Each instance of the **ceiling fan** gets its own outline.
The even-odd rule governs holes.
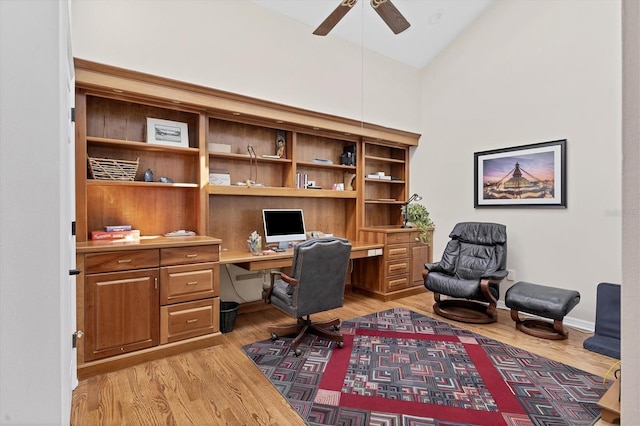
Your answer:
[[[390,0],[370,0],[370,5],[396,35],[409,28],[410,24],[392,3]],[[326,36],[333,28],[351,9],[357,2],[357,0],[342,0],[340,4],[320,25],[313,33],[315,35]]]

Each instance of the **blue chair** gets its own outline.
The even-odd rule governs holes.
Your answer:
[[[596,312],[595,331],[594,335],[586,339],[582,344],[585,349],[615,358],[620,359],[621,353],[621,287],[619,284],[605,283],[599,283],[597,289]]]

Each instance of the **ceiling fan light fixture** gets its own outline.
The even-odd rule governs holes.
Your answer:
[[[441,20],[443,16],[443,12],[440,10],[438,10],[430,16],[428,20],[429,24],[432,25],[437,25]]]

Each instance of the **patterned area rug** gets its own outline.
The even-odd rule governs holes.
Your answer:
[[[291,338],[282,337],[275,341],[267,340],[244,346],[244,351],[307,423],[315,425],[590,425],[601,413],[596,404],[610,384],[602,384],[602,378],[403,308],[396,308],[342,322],[341,329],[345,337],[344,348],[337,348],[334,343],[312,336],[300,345],[302,355],[296,358],[289,348]]]

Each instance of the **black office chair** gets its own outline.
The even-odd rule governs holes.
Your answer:
[[[312,322],[309,315],[343,306],[345,285],[351,249],[351,244],[345,239],[331,237],[308,240],[295,246],[292,263],[291,276],[276,271],[272,272],[270,287],[263,291],[263,300],[298,320],[295,325],[281,326],[270,326],[268,330],[273,340],[281,336],[298,334],[290,346],[297,356],[302,352],[297,348],[307,334],[312,333],[324,338],[338,342],[338,346],[342,348],[343,338],[338,331],[340,321],[337,317],[328,321]]]
[[[476,222],[463,222],[457,224],[449,235],[451,239],[447,245],[440,261],[432,264],[425,264],[424,279],[424,286],[433,292],[435,301],[433,308],[436,313],[446,318],[469,323],[491,323],[497,321],[496,307],[499,296],[499,283],[506,277],[507,241],[506,227],[500,224]],[[441,295],[451,297],[443,300]]]

